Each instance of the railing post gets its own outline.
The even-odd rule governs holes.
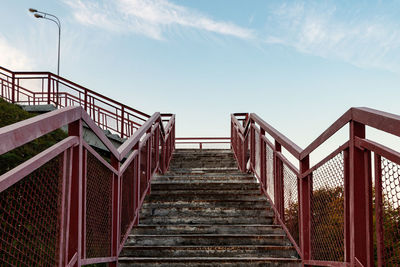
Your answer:
[[[147,168],[146,173],[147,171],[146,184],[147,182],[146,187],[148,187],[148,191],[146,193],[148,196],[151,192],[151,190],[150,179],[152,174],[151,171],[152,161],[151,163],[152,157],[151,151],[152,147],[152,137],[151,137],[147,139],[146,150],[147,148]],[[146,135],[150,133],[151,135],[151,127],[150,127],[146,134]]]
[[[47,90],[48,88],[47,93],[47,104],[50,104],[51,92],[51,77],[49,72],[48,77],[48,86]]]
[[[84,95],[84,109],[87,113],[87,100],[88,94],[86,89],[85,88]]]
[[[250,135],[247,135],[247,139],[245,134],[244,136],[243,134],[243,138],[242,151],[242,172],[246,172],[247,171],[246,166],[247,161],[248,145],[248,139]]]
[[[260,171],[261,185],[264,190],[267,191],[266,174],[266,145],[263,138],[265,135],[265,131],[264,129],[260,127],[260,137],[259,135],[260,141],[260,154],[261,152],[260,159]],[[263,190],[261,190],[261,194],[263,194]]]
[[[139,224],[139,213],[140,193],[140,178],[141,172],[140,163],[141,165],[140,158],[140,147],[139,142],[133,147],[133,151],[138,151],[138,154],[136,158],[135,170],[136,184],[135,182],[134,192],[136,217],[137,218],[136,223],[137,224]]]
[[[282,151],[281,146],[281,144],[276,141],[275,141],[274,162],[274,189],[275,193],[274,194],[274,202],[279,214],[280,217],[283,221],[284,217],[284,204],[283,185],[284,187],[283,180],[283,165],[282,161],[278,158],[277,153]]]
[[[381,157],[375,153],[374,161],[375,163],[375,216],[376,220],[377,252],[377,263],[378,267],[385,266],[384,255],[385,251],[384,250],[384,240],[383,217],[383,206],[382,183],[382,174]]]
[[[122,106],[121,113],[121,138],[124,138],[124,112],[125,114],[124,106]]]
[[[372,243],[371,233],[372,227],[371,223],[372,221],[372,213],[369,209],[371,200],[369,192],[371,188],[370,169],[368,160],[363,150],[355,146],[355,138],[365,138],[365,125],[351,120],[350,125],[350,181],[349,185],[350,189],[350,232],[351,246],[350,250],[351,266],[362,264],[364,266],[373,266],[373,257],[370,256]]]
[[[256,153],[255,146],[255,133],[254,122],[251,118],[250,121],[250,157],[250,168],[254,173],[255,171],[255,151]]]
[[[113,192],[112,213],[112,243],[111,250],[112,248],[111,255],[117,258],[118,254],[120,236],[120,212],[121,190],[121,181],[120,176],[113,173],[112,176],[113,176],[112,187]],[[116,169],[119,174],[120,171],[120,164],[118,159],[113,155],[111,155],[111,165]],[[109,263],[109,266],[117,266],[117,262]]]
[[[66,239],[66,250],[64,263],[69,264],[75,254],[77,255],[75,263],[71,266],[80,266],[83,253],[82,252],[82,237],[84,234],[82,230],[83,224],[83,214],[82,209],[84,208],[83,197],[83,170],[86,165],[86,161],[83,157],[82,121],[78,120],[68,125],[68,132],[69,136],[78,136],[80,140],[79,146],[73,147],[72,150],[72,159],[71,166],[72,170],[71,175],[71,182],[69,204],[69,220]]]
[[[11,102],[14,103],[15,103],[15,75],[16,74],[12,73],[12,93],[11,91],[12,95]]]
[[[311,210],[312,206],[311,203],[312,181],[312,176],[311,174],[299,180],[299,202],[300,206],[299,208],[300,216],[299,220],[300,220],[299,228],[300,234],[300,245],[301,251],[303,255],[303,260],[311,260],[311,218],[312,214]],[[300,161],[300,173],[306,172],[309,168],[309,156],[307,156]]]
[[[344,254],[345,252],[344,257],[345,262],[350,262],[351,241],[350,232],[350,177],[350,155],[349,148],[348,148],[343,151],[344,169]]]

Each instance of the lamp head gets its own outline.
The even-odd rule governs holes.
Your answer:
[[[29,11],[33,13],[37,12],[37,10],[32,8],[29,8]]]
[[[43,16],[39,14],[35,13],[34,16],[37,18],[43,18]]]

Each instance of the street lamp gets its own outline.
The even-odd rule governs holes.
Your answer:
[[[33,13],[36,18],[40,18],[49,20],[55,22],[58,27],[59,32],[58,45],[58,59],[57,72],[57,76],[59,76],[60,60],[60,44],[61,28],[61,24],[59,19],[54,15],[48,13],[42,12],[32,8],[29,8],[29,11]]]

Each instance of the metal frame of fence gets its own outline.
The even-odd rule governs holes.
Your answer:
[[[71,81],[62,77],[49,72],[14,72],[0,66],[0,89],[1,97],[11,103],[15,103],[25,105],[38,105],[51,104],[58,108],[70,106],[81,106],[102,129],[111,131],[118,134],[122,138],[128,138],[147,121],[150,115],[132,108]]]
[[[236,113],[231,115],[231,143],[240,170],[244,172],[252,171],[260,183],[261,192],[267,196],[275,212],[275,220],[282,225],[301,258],[303,265],[318,266],[396,266],[400,264],[400,239],[392,241],[391,235],[400,236],[400,153],[388,147],[365,138],[365,127],[368,126],[400,137],[400,116],[367,108],[351,108],[306,148],[302,149],[254,113]],[[349,139],[329,155],[313,166],[310,166],[310,154],[345,125],[349,125]],[[298,169],[282,153],[282,147],[298,161]]]
[[[67,124],[69,137],[63,140],[4,174],[0,178],[0,200],[2,212],[0,238],[0,265],[33,266],[47,265],[72,266],[108,262],[112,267],[117,264],[118,257],[132,227],[139,223],[139,211],[146,195],[150,193],[150,180],[156,172],[165,172],[168,168],[175,145],[175,115],[171,116],[164,129],[160,113],[154,113],[129,139],[116,149],[86,112],[80,107],[71,106],[56,110],[0,129],[0,155],[12,150]],[[110,152],[111,156],[108,162],[83,140],[82,131],[83,122],[99,137]]]

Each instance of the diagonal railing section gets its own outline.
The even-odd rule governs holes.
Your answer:
[[[50,104],[58,108],[70,106],[81,106],[90,116],[97,125],[103,129],[116,133],[122,138],[130,137],[150,116],[147,114],[132,108],[73,82],[49,72],[14,72],[0,66],[0,89],[1,97],[11,103],[17,103],[23,105],[43,105]]]
[[[165,172],[168,168],[175,145],[175,116],[171,114],[165,116],[155,113],[117,150],[83,108],[70,106],[53,111],[0,129],[0,156],[63,126],[68,125],[68,137],[4,174],[0,176],[1,223],[0,228],[0,266],[78,266],[97,263],[108,263],[112,266],[117,264],[118,256],[132,227],[139,223],[139,211],[145,197],[150,191],[150,181],[156,172]],[[83,124],[87,125],[99,138],[110,151],[109,158],[99,154],[83,140],[82,131]]]
[[[261,190],[269,199],[275,212],[275,220],[281,224],[300,255],[304,265],[321,266],[394,266],[400,265],[400,153],[379,143],[366,139],[365,130],[366,126],[400,137],[400,116],[366,108],[351,108],[305,149],[299,147],[255,114],[237,113],[231,115],[231,143],[240,170],[244,172],[251,171],[258,179]],[[314,165],[310,167],[310,154],[322,145],[333,135],[348,124],[349,129],[349,138],[345,143]],[[283,149],[291,155],[291,160],[282,152]],[[292,164],[293,160],[298,162],[298,168]]]

